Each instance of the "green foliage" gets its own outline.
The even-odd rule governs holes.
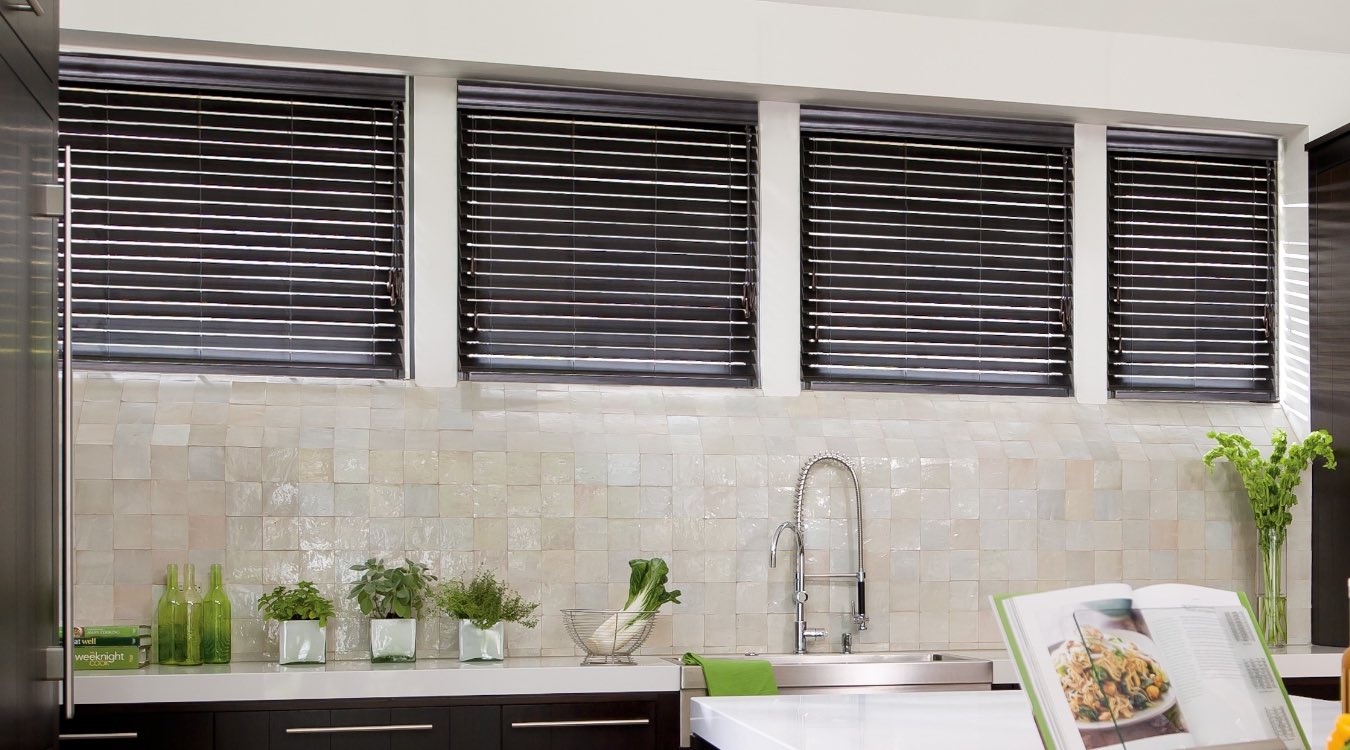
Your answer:
[[[382,559],[372,558],[361,564],[352,566],[351,570],[361,572],[361,576],[352,586],[348,593],[348,598],[355,600],[362,613],[374,619],[400,619],[415,618],[423,606],[435,576],[429,573],[426,565],[405,559],[404,565],[393,568],[387,567]]]
[[[499,622],[514,622],[531,629],[538,624],[538,618],[534,614],[540,604],[527,601],[501,581],[489,570],[481,569],[468,581],[461,577],[447,582],[437,588],[434,595],[436,605],[449,616],[469,621],[480,630],[490,628]]]
[[[328,618],[334,615],[334,606],[332,601],[322,595],[314,584],[308,581],[301,581],[295,587],[278,586],[258,600],[258,609],[263,612],[265,618],[279,621],[318,620],[321,627],[326,626]]]
[[[1243,435],[1210,431],[1207,435],[1219,444],[1204,455],[1204,463],[1212,470],[1215,459],[1225,459],[1234,465],[1247,491],[1262,548],[1283,543],[1292,518],[1291,510],[1298,502],[1293,490],[1300,484],[1303,474],[1316,457],[1322,458],[1327,469],[1336,469],[1330,434],[1324,430],[1313,431],[1301,442],[1290,444],[1285,431],[1277,429],[1272,435],[1270,457],[1264,457]]]
[[[637,622],[650,617],[666,602],[679,603],[680,590],[668,591],[665,586],[669,579],[669,567],[662,558],[653,558],[649,560],[639,559],[630,560],[630,583],[629,598],[624,607],[625,611],[639,613],[629,623]]]

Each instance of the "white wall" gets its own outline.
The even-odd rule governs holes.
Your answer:
[[[460,77],[481,74],[585,82],[646,76],[665,88],[736,92],[757,98],[847,101],[925,99],[934,105],[986,108],[999,101],[1011,110],[1053,112],[1090,121],[1124,120],[1173,124],[1188,118],[1259,123],[1266,132],[1292,132],[1306,125],[1314,137],[1350,120],[1350,97],[1329,97],[1339,82],[1350,82],[1350,56],[1202,41],[745,0],[687,0],[678,4],[625,0],[493,0],[391,0],[377,4],[355,0],[234,0],[67,0],[62,4],[64,44],[344,63]]]

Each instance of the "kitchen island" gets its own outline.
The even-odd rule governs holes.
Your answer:
[[[1020,691],[961,692],[694,698],[690,726],[696,738],[693,748],[728,750],[928,750],[1042,750],[1042,744],[1025,694]],[[1294,697],[1293,704],[1312,748],[1321,748],[1340,710],[1336,702]]]

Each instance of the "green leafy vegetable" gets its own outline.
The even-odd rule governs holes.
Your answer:
[[[258,604],[258,609],[264,613],[265,619],[281,621],[317,620],[321,627],[326,626],[328,618],[334,615],[333,602],[322,595],[314,584],[308,581],[301,581],[294,587],[278,586],[260,598]]]
[[[680,590],[666,590],[669,579],[669,567],[662,558],[653,558],[649,560],[639,559],[630,560],[630,580],[629,597],[621,613],[605,620],[587,640],[595,653],[608,653],[612,650],[617,651],[629,645],[641,632],[641,624],[655,615],[660,606],[666,602],[679,603]]]
[[[625,612],[636,613],[630,624],[651,617],[661,605],[667,602],[679,603],[680,590],[668,591],[665,586],[669,579],[669,567],[662,558],[653,558],[649,560],[638,559],[630,560],[630,580],[629,597],[624,607]]]
[[[1204,455],[1204,462],[1212,471],[1214,460],[1222,458],[1233,464],[1247,492],[1262,549],[1283,544],[1293,518],[1290,511],[1298,502],[1293,490],[1300,484],[1303,474],[1316,457],[1322,458],[1326,469],[1337,468],[1330,434],[1324,430],[1313,431],[1301,442],[1290,444],[1285,431],[1277,429],[1272,433],[1270,457],[1264,457],[1243,435],[1211,431],[1207,435],[1219,444]]]
[[[434,598],[436,605],[449,616],[469,621],[480,630],[490,628],[499,622],[516,622],[527,628],[534,628],[538,623],[538,619],[534,614],[540,604],[527,601],[501,581],[490,570],[480,569],[471,580],[459,578],[448,581],[435,589]]]
[[[436,576],[429,573],[426,565],[405,559],[405,565],[388,569],[382,560],[372,558],[361,564],[352,566],[351,570],[361,572],[361,576],[352,586],[348,593],[348,598],[355,600],[362,613],[376,619],[415,618],[424,604],[432,582],[436,580]]]

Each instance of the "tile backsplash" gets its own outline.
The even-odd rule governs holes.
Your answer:
[[[854,641],[859,650],[999,647],[1002,643],[986,602],[990,594],[1120,580],[1135,584],[1175,580],[1251,591],[1257,566],[1253,529],[1240,483],[1227,465],[1210,475],[1200,461],[1210,429],[1241,431],[1260,443],[1286,421],[1279,406],[1116,401],[1101,407],[1050,398],[815,392],[777,399],[751,391],[472,383],[441,390],[395,381],[240,378],[88,372],[76,376],[76,616],[81,623],[150,622],[167,562],[195,562],[203,585],[206,565],[221,561],[234,604],[236,659],[275,656],[274,629],[257,618],[256,599],[276,584],[312,579],[339,602],[329,641],[338,658],[366,656],[365,623],[342,595],[353,564],[374,556],[420,559],[444,578],[490,565],[543,607],[539,628],[508,630],[508,653],[516,656],[574,654],[558,610],[622,606],[631,557],[665,557],[684,603],[668,607],[645,653],[780,651],[792,649],[791,565],[768,568],[769,534],[791,515],[797,472],[806,456],[828,449],[856,457],[862,487],[870,627]],[[811,479],[805,507],[809,573],[853,569],[852,490],[841,470],[823,463]],[[1290,543],[1290,641],[1308,642],[1310,559],[1305,485]],[[851,585],[822,583],[809,586],[808,621],[831,631],[829,649],[835,651],[853,601]],[[423,654],[454,655],[457,635],[451,620],[431,617],[420,628]]]

